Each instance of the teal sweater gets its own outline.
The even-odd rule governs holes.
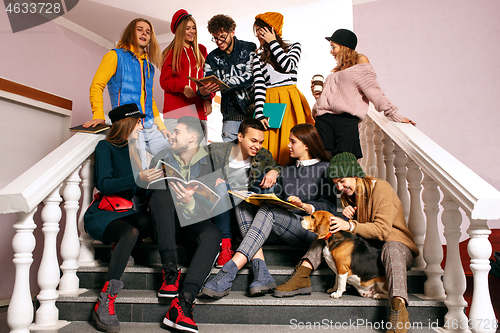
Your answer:
[[[114,194],[131,201],[138,190],[134,177],[131,164],[128,145],[121,147],[116,147],[104,139],[97,144],[95,151],[94,180],[95,188],[104,195],[110,195]],[[132,209],[125,212],[121,212],[105,211],[98,208],[100,200],[95,200],[89,207],[85,213],[84,218],[84,222],[86,230],[92,238],[102,241],[102,236],[107,225],[113,220],[133,214],[138,212]]]

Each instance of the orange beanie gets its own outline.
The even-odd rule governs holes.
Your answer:
[[[262,14],[258,14],[255,18],[256,20],[259,19],[263,21],[273,28],[276,34],[282,37],[282,31],[284,18],[282,14],[275,12],[267,12]]]

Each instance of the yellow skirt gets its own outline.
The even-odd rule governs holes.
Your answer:
[[[307,123],[314,124],[311,114],[311,110],[305,97],[298,89],[295,85],[279,86],[266,89],[266,103],[283,103],[287,104],[281,128],[277,129],[270,129],[265,132],[265,140],[262,146],[270,151],[275,159],[280,165],[284,166],[289,163],[290,157],[288,147],[290,130],[296,125],[302,123]]]

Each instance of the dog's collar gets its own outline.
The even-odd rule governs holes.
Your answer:
[[[323,238],[321,239],[325,240],[329,239],[332,235],[331,232],[330,232]]]

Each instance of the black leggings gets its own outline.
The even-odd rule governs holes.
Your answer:
[[[115,279],[119,280],[121,277],[124,271],[132,251],[138,240],[150,236],[152,233],[152,226],[149,212],[141,212],[114,220],[110,222],[104,231],[102,239],[106,243],[117,243],[112,253],[108,269],[107,280]]]

